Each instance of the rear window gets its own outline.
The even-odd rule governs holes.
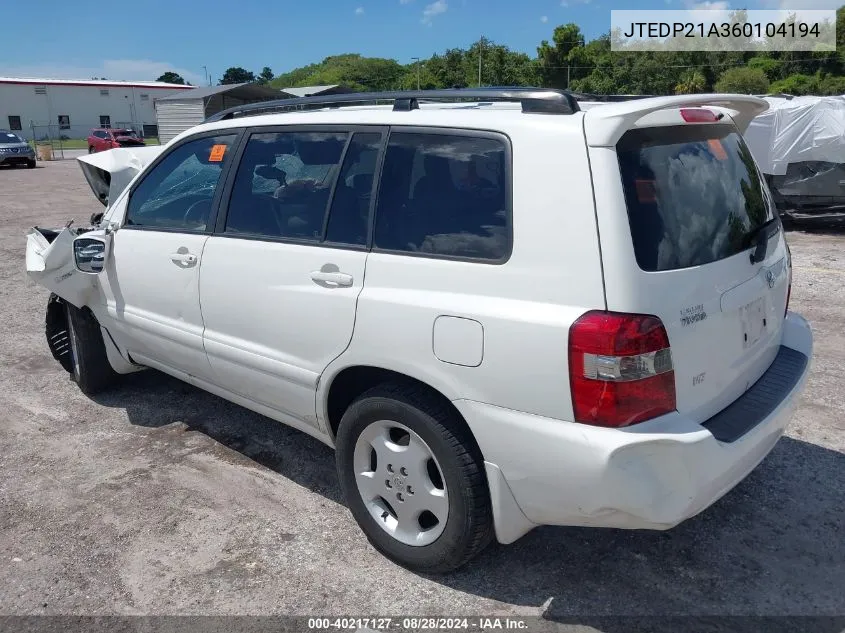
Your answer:
[[[732,125],[684,126],[636,129],[628,131],[617,144],[617,150],[637,263],[644,271],[664,271],[706,264],[735,255],[749,247],[749,236],[757,228],[774,217],[770,195],[761,178],[749,150]]]

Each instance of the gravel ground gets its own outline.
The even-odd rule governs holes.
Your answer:
[[[788,435],[750,477],[704,514],[664,533],[554,528],[539,528],[510,547],[493,546],[463,571],[443,577],[421,577],[391,564],[370,547],[340,499],[331,451],[313,439],[159,373],[145,372],[128,377],[117,390],[92,400],[81,394],[50,356],[42,332],[47,291],[27,281],[24,272],[24,231],[32,225],[57,226],[73,216],[82,224],[98,206],[74,160],[43,163],[35,170],[0,170],[0,356],[0,614],[452,614],[543,615],[553,620],[588,623],[593,616],[684,614],[845,615],[845,328],[845,258],[842,235],[791,232],[795,272],[792,306],[810,319],[816,335],[816,353],[809,385]]]

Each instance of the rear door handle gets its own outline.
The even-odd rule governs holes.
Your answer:
[[[177,253],[170,254],[170,258],[174,263],[186,265],[194,265],[197,261],[197,256],[193,254],[189,253]]]
[[[338,272],[312,271],[311,274],[311,279],[316,282],[320,283],[331,284],[341,287],[348,287],[353,285],[353,277],[349,274]]]

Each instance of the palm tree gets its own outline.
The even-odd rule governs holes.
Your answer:
[[[706,79],[700,71],[696,70],[690,70],[682,76],[680,81],[675,87],[675,94],[690,94],[701,93],[706,90]]]

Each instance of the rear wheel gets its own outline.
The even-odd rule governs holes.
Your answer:
[[[440,573],[451,571],[466,563],[486,547],[492,539],[492,514],[482,458],[468,430],[453,410],[422,387],[416,385],[386,384],[374,388],[359,397],[343,415],[337,435],[337,464],[341,487],[353,516],[376,549],[403,566],[419,572]]]
[[[66,303],[67,315],[68,335],[71,351],[71,377],[85,395],[93,395],[105,389],[114,383],[118,375],[112,368],[109,362],[101,329],[99,324],[92,314],[86,310],[81,310]]]

